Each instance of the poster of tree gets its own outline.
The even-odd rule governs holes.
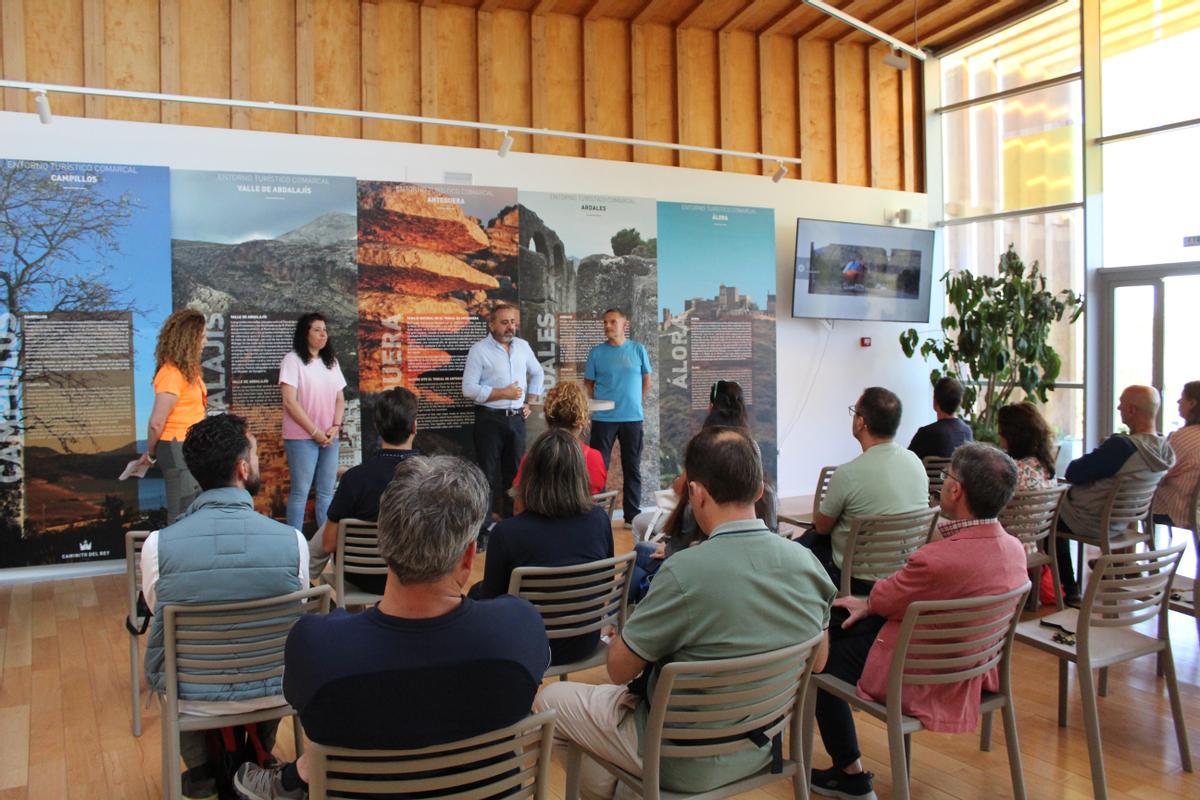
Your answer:
[[[170,310],[168,169],[160,167],[3,159],[0,163],[0,540],[0,566],[31,566],[120,557],[125,529],[155,527],[162,521],[163,497],[153,483],[120,483],[117,479],[126,462],[135,456],[153,404],[154,345],[160,324]]]
[[[544,364],[547,390],[560,380],[581,381],[589,350],[604,341],[603,314],[607,308],[620,308],[629,319],[628,337],[644,344],[657,372],[657,309],[658,305],[657,220],[654,199],[533,192],[520,192],[520,297],[522,337],[527,339]],[[650,395],[645,399],[642,460],[643,504],[652,504],[659,466],[658,382],[652,381]],[[618,444],[614,446],[609,467],[609,488],[619,489],[622,484]],[[533,416],[527,433],[531,438],[544,430],[544,421]]]
[[[683,448],[707,416],[711,387],[719,380],[734,381],[741,385],[752,429],[762,451],[766,475],[774,480],[777,464],[776,383],[776,278],[773,209],[721,205],[658,203],[661,318],[658,327],[659,378],[662,426],[662,481],[665,486],[681,470]]]
[[[289,478],[281,431],[282,406],[277,387],[279,362],[290,348],[296,318],[312,310],[324,314],[340,368],[347,380],[345,413],[339,452],[341,466],[350,466],[361,461],[357,344],[355,179],[348,177],[174,170],[171,174],[171,250],[174,308],[191,307],[202,311],[208,319],[209,339],[202,357],[210,414],[227,410],[247,417],[256,436],[264,489],[255,500],[259,511],[280,518],[285,517]]]
[[[515,188],[360,181],[358,191],[359,345],[366,440],[376,441],[370,413],[372,396],[400,385],[416,393],[419,403],[417,447],[426,452],[446,452],[473,459],[473,403],[462,396],[461,385],[466,356],[472,344],[488,335],[486,320],[492,303],[517,300],[517,213]]]

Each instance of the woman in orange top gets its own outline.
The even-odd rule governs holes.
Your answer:
[[[171,314],[164,323],[159,335],[156,350],[155,399],[148,425],[147,448],[140,460],[142,464],[158,464],[164,477],[167,503],[167,523],[172,524],[200,493],[200,488],[184,463],[182,447],[188,428],[205,417],[206,392],[201,373],[200,359],[205,340],[205,315],[193,309],[182,309]]]

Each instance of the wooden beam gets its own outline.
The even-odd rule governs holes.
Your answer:
[[[718,33],[720,124],[721,148],[754,152],[761,152],[758,59],[756,49],[756,37],[748,32]],[[722,156],[721,169],[728,172],[760,173],[760,162],[742,157]]]
[[[903,189],[903,160],[902,143],[905,121],[901,115],[901,72],[882,62],[889,49],[886,45],[878,45],[868,49],[868,97],[870,140],[870,165],[871,187],[888,189]]]
[[[833,48],[828,42],[819,40],[797,40],[798,90],[798,111],[801,165],[800,176],[806,180],[836,182],[836,172],[834,68]]]
[[[673,29],[662,24],[631,25],[631,92],[632,112],[631,119],[634,138],[656,141],[676,141],[677,117],[675,38]],[[638,162],[674,165],[678,163],[677,151],[636,146],[633,150],[633,159]]]
[[[363,107],[368,110],[412,114],[421,114],[421,7],[413,3],[364,3],[361,7],[362,75]],[[363,136],[368,138],[420,142],[421,128],[416,124],[373,120],[363,120]]]
[[[214,97],[230,97],[232,60],[231,47],[231,3],[227,0],[179,0],[179,74],[181,94]],[[230,127],[231,108],[193,104],[181,104],[179,120],[180,124],[216,127]]]
[[[758,12],[766,0],[751,0],[744,8],[720,28],[720,33],[726,33],[742,29],[742,25],[751,17]]]
[[[251,99],[250,56],[250,15],[249,0],[231,0],[230,7],[230,83],[231,97],[237,99]],[[251,117],[249,109],[231,109],[231,126],[235,129],[250,129]]]
[[[84,50],[84,78],[86,86],[106,87],[105,0],[85,0],[83,8]],[[92,118],[105,118],[107,114],[107,97],[86,97],[85,102],[85,115]]]
[[[679,143],[718,148],[720,138],[720,108],[718,86],[718,60],[716,32],[697,28],[676,28],[676,49]],[[719,169],[718,156],[700,153],[680,153],[680,166],[704,169]]]
[[[296,102],[300,105],[316,105],[315,96],[315,78],[316,64],[315,55],[314,24],[315,4],[319,0],[295,0],[296,60]],[[310,113],[297,113],[296,132],[301,134],[312,135],[316,133],[316,117]]]
[[[588,21],[594,21],[610,15],[614,7],[621,0],[593,0],[584,18]]]
[[[796,41],[789,37],[760,35],[757,40],[759,63],[759,95],[761,146],[763,152],[795,157],[799,151],[798,124],[798,72],[796,56]],[[775,164],[760,162],[761,174],[773,173]],[[799,171],[794,166],[790,168],[789,177],[800,178]]]
[[[628,27],[622,20],[601,19],[583,22],[584,62],[584,128],[586,132],[614,136],[630,136],[632,132],[630,79],[631,73]],[[585,156],[626,161],[631,159],[632,153],[628,145],[588,141],[585,145]]]
[[[765,36],[769,36],[778,34],[792,24],[798,19],[811,11],[810,8],[802,4],[798,3],[795,7],[786,12],[767,25],[760,35]]]
[[[420,8],[420,47],[421,65],[420,69],[421,89],[421,116],[438,117],[438,38],[437,21],[438,9],[423,3]],[[438,127],[433,125],[421,125],[421,143],[440,143]]]
[[[662,8],[674,0],[650,0],[636,16],[633,20],[633,23],[638,25],[651,23],[657,21],[655,17]]]
[[[182,94],[180,33],[181,13],[179,0],[159,0],[160,62],[160,91],[167,94]],[[162,123],[180,124],[182,115],[179,103],[164,103],[162,107]]]
[[[484,0],[479,8],[479,12],[494,12],[500,8],[503,0]]]
[[[104,18],[105,84],[108,88],[150,91],[159,91],[160,59],[159,6],[158,0],[106,0]],[[119,98],[111,98],[106,105],[108,118],[145,122],[161,122],[161,103]]]
[[[16,80],[25,80],[27,73],[25,45],[25,13],[23,0],[1,0],[0,5],[0,37],[3,41],[3,74],[5,79]],[[11,111],[28,111],[32,106],[27,91],[7,88],[4,92],[4,109]]]
[[[833,46],[835,71],[834,75],[837,183],[861,186],[870,186],[869,128],[870,124],[867,93],[867,49],[864,45],[845,44]]]
[[[558,0],[539,0],[537,5],[534,9],[532,13],[536,15],[543,15],[551,13]]]

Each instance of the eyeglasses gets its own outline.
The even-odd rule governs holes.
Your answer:
[[[950,478],[957,482],[961,483],[958,478],[949,471],[949,469],[943,469],[940,473],[940,478],[943,483],[949,478]]]
[[[859,416],[859,413],[855,404],[848,406],[849,416],[854,417]]]

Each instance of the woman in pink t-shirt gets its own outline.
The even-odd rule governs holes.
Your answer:
[[[293,349],[281,361],[279,380],[284,408],[282,428],[291,481],[287,505],[287,521],[290,526],[302,531],[305,509],[311,488],[315,485],[316,496],[315,511],[317,530],[322,530],[326,520],[326,512],[333,495],[338,462],[339,437],[344,411],[344,389],[346,381],[340,369],[327,331],[325,317],[313,311],[300,317],[294,334]]]

